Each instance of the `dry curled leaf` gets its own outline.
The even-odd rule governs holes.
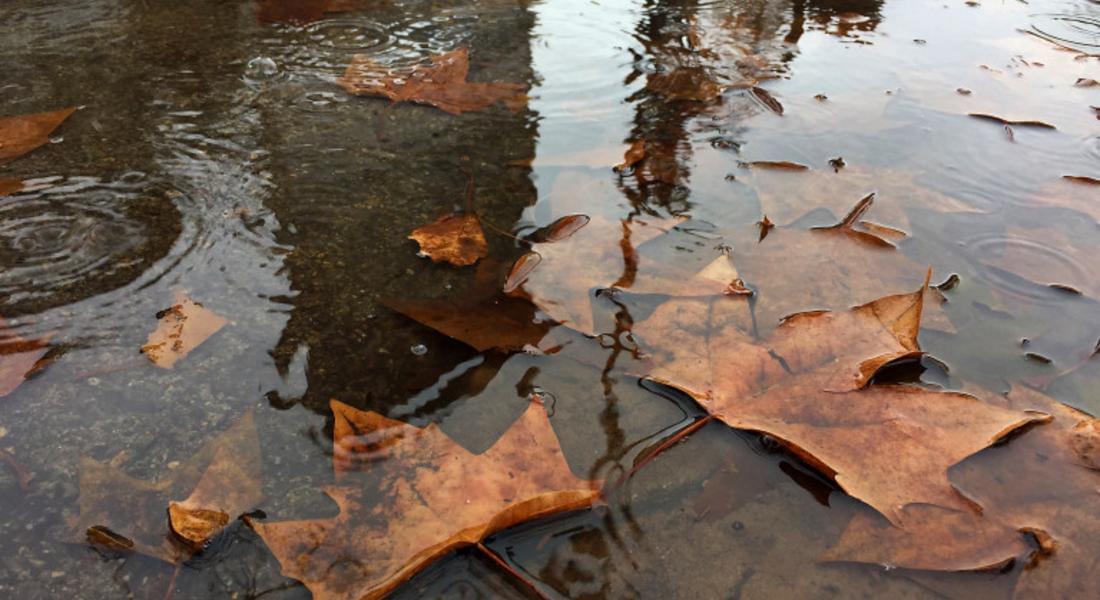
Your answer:
[[[172,563],[183,561],[199,550],[231,520],[256,507],[262,496],[260,449],[252,413],[248,412],[229,428],[205,444],[186,462],[153,481],[137,479],[126,474],[113,465],[82,456],[80,464],[80,481],[79,514],[70,521],[72,532],[77,539],[117,550],[131,550]]]
[[[49,350],[46,339],[29,340],[15,334],[8,328],[4,319],[0,316],[0,398],[8,395],[21,385],[28,374],[34,372],[40,365],[43,358]]]
[[[764,89],[754,85],[750,90],[751,95],[764,106],[773,112],[778,115],[783,115],[784,109],[782,105],[771,93]]]
[[[389,68],[364,55],[356,55],[348,66],[344,76],[336,80],[347,92],[357,95],[385,97],[394,102],[409,102],[430,105],[452,114],[481,110],[499,102],[512,110],[518,110],[526,105],[525,85],[511,83],[468,82],[469,60],[467,48],[459,49],[431,57],[428,65],[419,64],[408,68]]]
[[[446,215],[429,224],[416,229],[407,237],[419,243],[421,253],[436,262],[447,262],[457,266],[466,266],[474,264],[480,259],[488,255],[488,247],[478,216],[472,213]]]
[[[1010,120],[995,115],[982,113],[969,113],[968,116],[984,120],[992,121],[1000,124],[1004,126],[1033,127],[1047,129],[1057,129],[1053,125],[1037,120]]]
[[[798,163],[787,161],[739,161],[738,166],[745,169],[759,169],[789,171],[806,171],[811,170],[809,166]]]
[[[248,520],[279,560],[284,575],[300,580],[319,599],[357,599],[382,597],[434,561],[460,547],[476,544],[489,535],[524,521],[587,507],[599,497],[600,482],[580,480],[570,471],[542,404],[533,401],[526,411],[486,453],[474,455],[452,441],[434,424],[422,429],[332,401],[335,417],[333,462],[338,484],[325,490],[341,509],[333,518],[275,522]],[[364,476],[360,472],[373,476],[383,493],[380,499],[369,495],[363,485],[352,485]]]
[[[1026,425],[1046,416],[994,406],[968,394],[933,391],[909,386],[871,384],[883,366],[922,355],[917,340],[927,281],[921,291],[884,297],[844,312],[817,311],[789,316],[766,340],[754,337],[746,299],[734,298],[670,300],[657,308],[649,318],[634,324],[633,331],[650,362],[648,377],[686,392],[711,414],[732,427],[765,433],[832,479],[849,494],[867,503],[896,524],[903,518],[902,508],[918,502],[957,509],[971,506],[949,484],[946,469]]]
[[[51,112],[0,117],[0,165],[7,163],[49,142],[49,135],[67,118],[77,109],[71,107]]]
[[[150,333],[146,344],[141,348],[141,352],[158,367],[170,369],[179,361],[223,327],[227,323],[226,319],[190,299],[186,294],[179,292],[172,307],[158,313],[159,322],[156,329]]]

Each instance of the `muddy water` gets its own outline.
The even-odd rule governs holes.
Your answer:
[[[490,267],[502,271],[526,249],[511,236],[577,212],[613,219],[642,215],[685,218],[681,241],[662,251],[687,266],[710,262],[725,236],[767,216],[779,225],[832,223],[866,192],[879,192],[870,219],[908,233],[898,250],[941,281],[956,273],[943,321],[922,331],[922,346],[949,368],[930,364],[926,382],[1040,383],[1057,399],[1095,413],[1100,407],[1091,352],[1100,336],[1099,187],[1069,182],[1064,174],[1100,178],[1100,87],[1075,87],[1078,78],[1099,78],[1100,8],[1093,2],[759,1],[364,2],[345,11],[288,19],[268,3],[204,0],[9,0],[0,7],[0,115],[80,107],[46,146],[0,169],[27,182],[26,191],[0,199],[0,310],[14,334],[50,337],[52,363],[0,402],[0,447],[33,477],[25,488],[9,463],[0,463],[0,595],[8,597],[309,597],[306,589],[285,577],[261,540],[239,523],[179,571],[152,559],[101,552],[82,543],[67,526],[78,505],[78,457],[112,459],[134,478],[155,479],[248,409],[255,407],[263,451],[266,513],[272,520],[330,515],[337,510],[318,488],[331,482],[331,397],[419,425],[434,422],[472,452],[487,449],[524,409],[532,390],[551,398],[554,426],[575,474],[613,480],[668,434],[699,416],[699,409],[678,394],[638,382],[621,340],[572,355],[480,353],[384,308],[381,298],[452,297],[467,287],[474,274],[419,258],[408,231],[471,201],[488,229]],[[550,597],[1005,597],[1019,571],[943,577],[818,562],[857,504],[767,440],[709,424],[638,472],[599,509],[508,529],[486,544]],[[456,116],[425,107],[350,97],[334,83],[354,53],[403,66],[462,45],[470,49],[472,79],[530,85],[528,109],[513,113],[502,107]],[[154,368],[137,351],[179,289],[232,322],[170,371]],[[411,597],[523,597],[531,592],[476,552],[459,552],[420,574],[397,593]],[[649,174],[611,171],[630,142],[643,139],[661,155]],[[765,172],[740,166],[749,161],[793,161],[812,167],[807,173]],[[967,113],[1046,122],[1056,129],[996,124]],[[747,88],[756,81],[783,105],[781,116]],[[706,101],[683,97],[710,86]]]

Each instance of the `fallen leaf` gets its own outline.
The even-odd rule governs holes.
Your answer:
[[[176,295],[175,304],[158,314],[158,327],[148,335],[147,343],[140,349],[142,353],[158,367],[169,369],[220,329],[227,323],[226,319],[190,299],[186,294],[181,292]]]
[[[708,69],[702,66],[680,66],[667,71],[649,74],[646,80],[646,89],[660,95],[669,100],[677,101],[709,102],[721,96],[722,89]]]
[[[1076,183],[1088,185],[1100,185],[1100,179],[1084,176],[1066,175],[1062,175],[1063,179]]]
[[[476,456],[454,443],[434,424],[422,429],[331,401],[335,417],[333,462],[338,484],[325,489],[341,510],[334,518],[275,522],[247,519],[279,560],[284,575],[300,580],[319,599],[381,598],[431,563],[457,548],[477,544],[490,534],[528,520],[587,507],[600,497],[600,482],[580,480],[568,468],[542,403],[534,401],[516,423],[486,452]],[[377,477],[384,495],[376,500],[350,481],[359,471]]]
[[[73,535],[81,540],[119,550],[130,550],[172,563],[182,562],[199,550],[231,520],[254,508],[262,497],[260,450],[252,413],[248,412],[228,429],[202,446],[188,461],[154,481],[141,480],[129,476],[113,465],[82,456],[80,463],[80,479],[79,514],[70,521]]]
[[[784,109],[782,105],[771,93],[764,89],[754,85],[750,90],[751,95],[764,106],[773,112],[778,115],[783,115]]]
[[[790,316],[765,340],[753,337],[746,299],[671,300],[658,307],[649,318],[634,324],[632,330],[648,357],[647,377],[686,392],[711,414],[731,427],[760,432],[772,437],[835,482],[850,495],[866,503],[895,523],[903,519],[902,508],[917,502],[958,509],[971,506],[948,482],[946,469],[1022,427],[1046,416],[998,407],[967,394],[935,391],[909,386],[871,384],[874,377],[884,365],[921,356],[917,338],[926,286],[917,292],[885,297],[843,312],[818,311]]]
[[[7,163],[49,142],[49,135],[67,118],[77,109],[71,107],[51,112],[41,113],[4,117],[0,117],[0,165]]]
[[[408,68],[389,68],[364,55],[356,55],[341,78],[336,81],[351,94],[386,97],[395,103],[408,102],[430,105],[452,114],[481,110],[499,102],[514,111],[526,105],[525,85],[511,83],[485,83],[468,81],[469,60],[467,48],[460,49],[431,57],[428,65],[419,64]]]
[[[1100,86],[1100,82],[1094,79],[1090,78],[1078,78],[1074,84],[1075,87],[1093,87]]]
[[[669,184],[676,184],[681,177],[681,170],[677,157],[677,148],[675,143],[655,143],[644,140],[638,140],[631,143],[624,155],[623,161],[613,167],[614,171],[621,174],[630,171],[641,183],[657,181]]]
[[[450,337],[463,342],[481,352],[496,348],[505,351],[519,351],[540,341],[554,324],[548,321],[538,320],[536,307],[526,300],[497,294],[483,297],[460,297],[456,299],[426,299],[382,298],[380,303],[422,324]]]
[[[807,171],[811,168],[803,164],[787,161],[739,161],[738,166],[745,169],[761,169],[787,171]]]
[[[0,177],[0,197],[16,193],[22,190],[24,186],[22,181],[14,178]]]
[[[1009,408],[1041,410],[1054,415],[1053,421],[1030,429],[1003,444],[974,456],[952,469],[949,479],[983,507],[982,512],[936,513],[925,511],[921,521],[907,527],[884,527],[868,514],[857,514],[836,545],[826,554],[830,559],[891,564],[900,567],[946,571],[976,570],[998,558],[1031,558],[1016,584],[1016,598],[1052,597],[1065,598],[1090,596],[1094,588],[1096,568],[1100,565],[1100,473],[1095,468],[1095,451],[1100,445],[1096,419],[1035,392],[1020,388],[999,397]],[[1033,543],[1021,549],[1019,540],[1026,535]]]
[[[995,115],[982,113],[970,113],[967,115],[976,118],[995,122],[1005,126],[1009,126],[1034,127],[1048,129],[1056,129],[1056,127],[1044,122],[1036,120],[1010,120]]]
[[[435,262],[448,262],[457,266],[466,266],[474,264],[480,259],[488,255],[488,246],[478,217],[473,212],[461,215],[453,214],[444,216],[429,224],[416,229],[407,237],[419,243],[421,254],[428,256]]]
[[[4,319],[0,316],[0,398],[8,395],[21,385],[28,374],[34,371],[40,366],[40,362],[48,351],[47,340],[43,339],[33,340],[26,339],[11,332]]]
[[[510,295],[528,298],[554,320],[587,334],[596,334],[592,302],[595,293],[608,288],[627,289],[635,293],[699,296],[733,293],[730,287],[739,277],[726,256],[720,255],[693,271],[670,258],[662,260],[640,250],[646,243],[656,239],[678,235],[672,230],[680,221],[676,219],[638,219],[615,221],[594,216],[590,221],[567,238],[532,244],[532,252],[517,261],[505,287]]]

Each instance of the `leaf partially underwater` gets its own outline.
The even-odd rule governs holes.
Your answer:
[[[4,319],[0,316],[0,398],[8,395],[23,383],[27,374],[35,370],[49,349],[46,339],[29,340],[11,332]]]
[[[419,243],[421,253],[436,262],[447,262],[457,266],[466,266],[471,265],[488,255],[488,246],[479,219],[475,213],[446,215],[429,224],[419,227],[407,237]]]
[[[1046,416],[998,407],[967,394],[933,391],[909,386],[873,384],[874,377],[885,365],[922,355],[917,342],[924,295],[923,289],[911,293],[884,297],[844,312],[817,311],[789,316],[766,340],[754,339],[746,299],[726,297],[702,300],[680,299],[663,303],[645,320],[634,324],[633,332],[649,356],[648,377],[686,392],[711,414],[732,427],[766,433],[838,483],[847,493],[869,504],[893,522],[900,521],[905,506],[921,502],[955,509],[971,506],[948,482],[946,469],[1024,426]]]
[[[457,548],[479,543],[486,536],[524,521],[589,506],[600,496],[600,482],[580,480],[569,470],[542,403],[533,401],[521,418],[486,452],[475,456],[452,441],[434,425],[421,429],[333,401],[335,418],[333,462],[338,484],[325,489],[341,510],[334,518],[276,522],[249,521],[281,563],[284,575],[301,580],[317,599],[380,598],[439,558]],[[375,498],[351,480],[371,476],[380,484],[382,498]]]
[[[390,68],[365,55],[356,55],[348,66],[344,76],[336,81],[350,93],[357,95],[385,97],[394,102],[409,102],[430,105],[452,114],[481,110],[499,102],[514,111],[526,105],[525,85],[495,82],[489,83],[468,81],[469,59],[467,48],[460,48],[440,55],[432,56],[429,65],[420,64],[407,68]]]
[[[248,412],[228,429],[202,446],[188,461],[153,481],[137,479],[126,474],[111,464],[81,457],[79,513],[69,522],[75,539],[116,550],[134,551],[172,563],[184,561],[199,550],[231,520],[256,507],[262,496],[260,450],[252,413]]]
[[[149,334],[146,344],[141,348],[141,352],[158,367],[169,369],[224,326],[227,322],[225,318],[207,309],[180,292],[171,307],[158,314],[159,323],[156,329]]]
[[[56,111],[4,117],[0,117],[0,165],[7,163],[49,142],[49,135],[66,119],[75,111],[75,106]]]

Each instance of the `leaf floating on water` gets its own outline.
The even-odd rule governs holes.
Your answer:
[[[75,106],[51,112],[0,117],[0,165],[5,164],[49,142],[49,135],[66,119],[75,111]]]
[[[1014,410],[1040,410],[1054,415],[1053,422],[1032,427],[1000,446],[970,458],[951,469],[951,481],[983,510],[924,512],[922,520],[906,520],[901,527],[881,527],[872,515],[860,513],[852,521],[827,558],[876,564],[889,563],[897,567],[943,571],[981,570],[994,557],[1018,558],[1028,564],[1015,584],[1014,599],[1090,597],[1095,589],[1095,563],[1100,547],[1100,497],[1096,492],[1100,483],[1100,474],[1094,466],[1100,439],[1094,418],[1036,392],[1019,387],[1006,394],[990,394],[986,397]],[[1019,532],[1031,534],[1038,549],[1023,548],[1011,538]]]
[[[12,392],[24,382],[27,375],[40,368],[42,359],[48,351],[47,340],[28,340],[11,332],[4,319],[0,316],[0,398],[6,396]]]
[[[747,169],[761,169],[791,171],[803,171],[810,170],[810,167],[802,164],[788,161],[739,161],[737,166]]]
[[[507,294],[510,294],[520,288],[534,269],[541,261],[541,256],[536,252],[528,252],[520,257],[514,264],[501,290]]]
[[[149,336],[146,344],[141,348],[141,352],[158,367],[169,369],[180,360],[218,331],[227,323],[226,319],[190,299],[185,293],[179,292],[176,296],[174,305],[158,314],[158,326]]]
[[[784,109],[782,105],[771,93],[764,89],[754,85],[750,90],[750,92],[755,99],[771,111],[778,115],[783,115]]]
[[[590,222],[590,217],[582,214],[564,216],[557,220],[547,227],[546,231],[539,241],[549,243],[561,241],[570,237],[579,230]]]
[[[408,237],[419,244],[421,253],[429,257],[435,262],[447,262],[457,266],[469,266],[488,255],[488,247],[478,216],[472,213],[462,215],[454,214],[443,216],[432,223],[415,229]]]
[[[130,550],[171,563],[182,562],[199,550],[232,519],[252,509],[262,498],[260,450],[252,413],[248,412],[229,428],[205,444],[188,460],[155,481],[140,480],[129,476],[113,465],[82,456],[80,463],[79,498],[79,514],[70,521],[73,536],[83,541],[117,550]],[[187,494],[187,500],[175,501]]]
[[[1062,175],[1063,179],[1076,183],[1088,185],[1100,185],[1100,179],[1095,178],[1086,176]]]
[[[601,482],[578,479],[570,470],[542,404],[535,401],[488,451],[476,456],[451,440],[434,424],[422,429],[331,401],[335,418],[333,463],[338,485],[324,489],[341,511],[333,518],[275,522],[246,519],[279,560],[284,575],[301,581],[317,598],[380,598],[452,550],[476,544],[493,533],[523,522],[588,507],[599,498]],[[381,485],[386,492],[381,501],[366,494],[360,479]]]
[[[828,160],[828,164],[833,168],[834,172],[840,173],[838,172],[845,167],[846,167],[846,163],[843,158],[838,156],[839,157],[832,158]]]
[[[468,81],[469,60],[466,47],[431,57],[428,65],[419,64],[408,68],[389,68],[366,55],[356,55],[346,69],[345,75],[336,81],[351,94],[386,97],[395,103],[408,102],[430,105],[455,115],[465,112],[482,110],[499,102],[514,111],[521,109],[527,102],[524,85],[512,83],[485,83]]]
[[[762,242],[767,236],[771,229],[775,227],[774,223],[771,222],[769,218],[765,215],[757,224],[760,230],[758,242]]]
[[[972,94],[972,91],[969,89],[960,87],[956,89],[956,92],[960,95],[968,96]]]
[[[1034,127],[1054,130],[1056,127],[1045,122],[1034,120],[1010,120],[994,115],[982,113],[969,113],[968,116],[984,120],[992,121],[1007,126]]]
[[[1100,86],[1100,82],[1095,79],[1089,78],[1078,78],[1073,86],[1082,88],[1089,87],[1093,87]]]
[[[922,355],[917,340],[927,285],[917,292],[885,297],[843,312],[816,311],[789,316],[767,339],[757,339],[745,299],[673,300],[658,307],[648,319],[634,324],[633,331],[650,362],[648,377],[691,395],[705,410],[731,427],[765,433],[896,524],[903,521],[902,507],[919,502],[959,510],[971,507],[949,484],[946,470],[1029,423],[1050,419],[1045,415],[1000,408],[968,394],[871,383],[885,365]]]

